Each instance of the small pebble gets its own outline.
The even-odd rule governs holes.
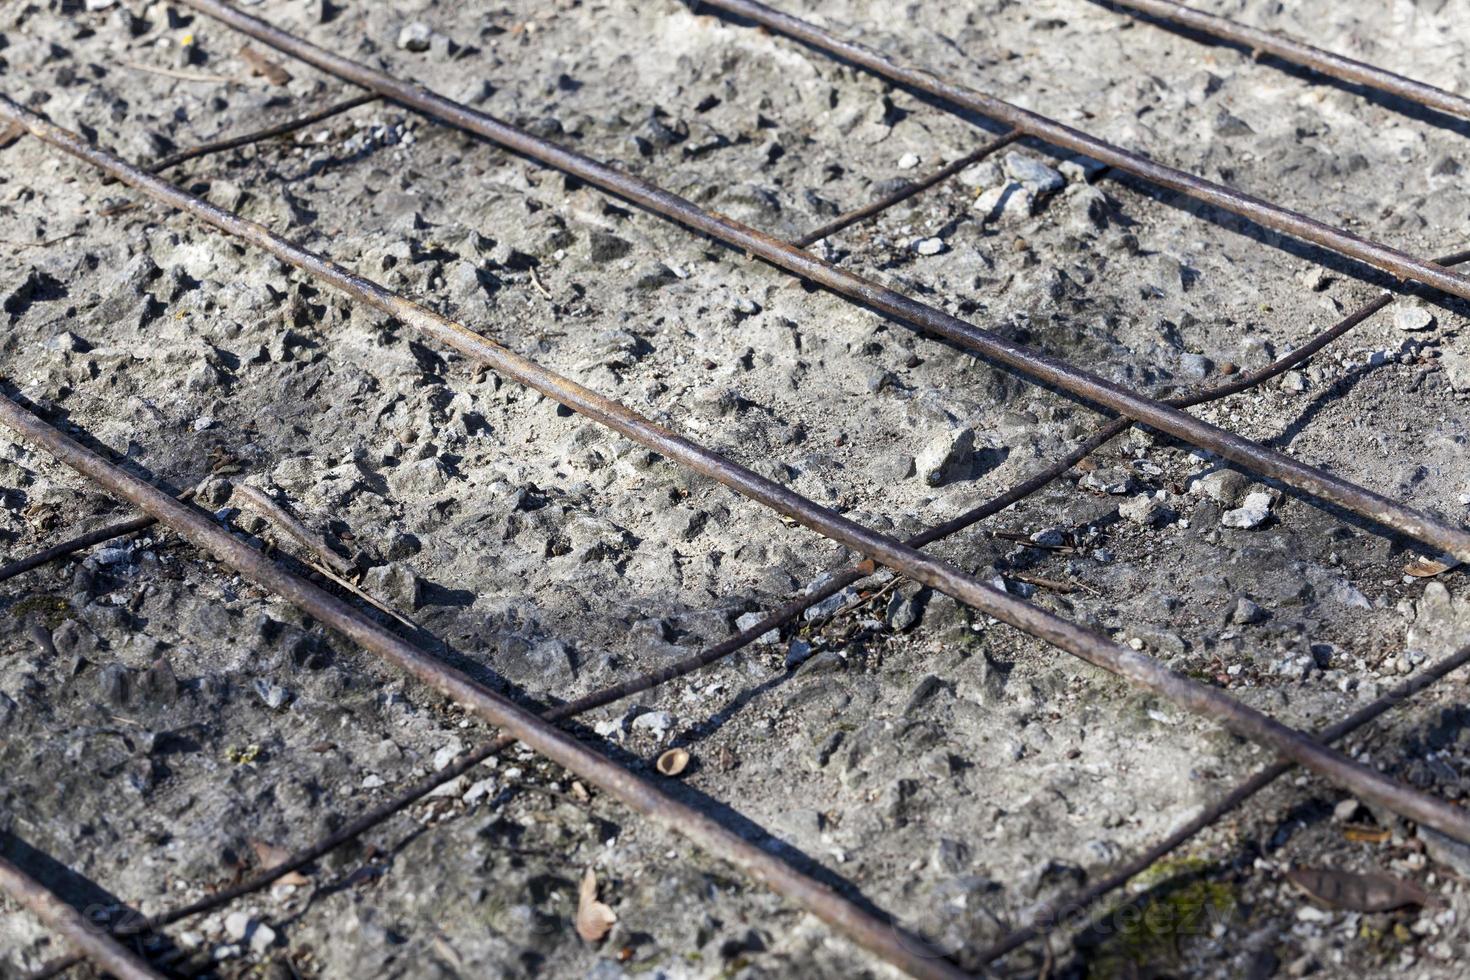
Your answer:
[[[1425,308],[1415,305],[1404,305],[1397,308],[1394,319],[1395,325],[1400,331],[1409,332],[1418,332],[1430,329],[1435,324],[1435,317]]]
[[[432,34],[431,30],[424,22],[414,21],[404,26],[398,34],[397,43],[398,48],[414,52],[421,52],[429,50]]]
[[[921,255],[927,256],[931,256],[939,254],[945,250],[945,245],[942,239],[935,237],[930,237],[916,241],[914,245],[915,250]]]
[[[1321,266],[1313,265],[1303,272],[1299,277],[1302,283],[1309,289],[1315,292],[1319,292],[1325,289],[1334,278]]]
[[[736,628],[743,632],[757,626],[762,620],[766,618],[766,614],[755,612],[749,612],[738,617],[736,621]],[[780,633],[776,630],[769,630],[758,637],[755,642],[765,644],[772,644],[778,642]]]
[[[1225,512],[1221,518],[1222,525],[1229,528],[1248,529],[1258,528],[1270,518],[1271,495],[1265,492],[1252,492],[1246,496],[1241,507]]]
[[[904,170],[909,170],[918,166],[921,161],[919,156],[914,153],[910,152],[902,155],[897,164],[899,169]]]

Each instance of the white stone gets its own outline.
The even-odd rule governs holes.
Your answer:
[[[253,920],[248,912],[237,910],[228,914],[224,921],[225,932],[231,940],[238,941],[244,940],[250,933]]]
[[[938,486],[952,479],[967,476],[974,450],[974,432],[972,428],[964,427],[947,431],[932,439],[918,454],[915,461],[916,474],[931,486]]]
[[[987,189],[977,197],[973,209],[983,215],[983,220],[989,222],[1021,220],[1030,216],[1034,209],[1034,197],[1020,182],[1009,181],[1001,185]]]
[[[1440,363],[1444,370],[1449,385],[1453,390],[1461,392],[1470,391],[1470,355],[1452,351],[1445,351],[1440,358]]]
[[[416,52],[426,51],[430,46],[433,31],[427,25],[417,20],[406,25],[400,30],[397,40],[397,46],[401,49]]]
[[[898,168],[904,170],[909,170],[918,166],[921,161],[919,156],[913,152],[903,153],[898,162]]]
[[[1394,319],[1395,326],[1401,331],[1410,332],[1424,331],[1430,329],[1435,323],[1435,318],[1433,314],[1422,306],[1405,304],[1398,307],[1395,312]]]
[[[652,711],[640,715],[633,720],[632,727],[635,729],[649,732],[656,739],[661,740],[673,725],[674,721],[672,715],[665,711]]]
[[[1271,495],[1265,492],[1252,492],[1246,496],[1242,506],[1237,509],[1225,512],[1222,516],[1221,522],[1224,527],[1243,529],[1254,529],[1265,523],[1270,515]]]
[[[256,954],[262,954],[274,944],[276,937],[275,931],[265,923],[257,923],[249,936],[249,945]]]
[[[456,739],[437,750],[433,758],[433,766],[435,771],[442,771],[450,765],[459,755],[463,750],[463,744]]]
[[[471,785],[464,793],[462,798],[465,803],[472,804],[483,798],[493,796],[497,790],[498,784],[494,778],[487,778],[478,781]]]
[[[931,256],[939,254],[945,250],[945,244],[942,239],[935,237],[931,237],[918,240],[914,243],[914,248],[920,255]]]

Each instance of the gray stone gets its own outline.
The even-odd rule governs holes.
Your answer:
[[[131,676],[126,666],[115,663],[103,667],[97,672],[96,683],[99,699],[105,703],[115,706],[122,706],[128,703],[131,692]]]
[[[813,647],[808,641],[798,638],[793,638],[788,645],[785,661],[786,669],[791,670],[800,666],[808,660],[813,654]]]
[[[1301,371],[1286,371],[1281,377],[1279,384],[1282,389],[1291,393],[1304,393],[1307,389],[1307,382],[1305,376]]]
[[[1074,156],[1058,164],[1057,170],[1067,179],[1075,183],[1083,183],[1090,182],[1105,170],[1106,166],[1097,160],[1084,156]]]
[[[403,464],[389,472],[387,479],[390,489],[401,498],[413,498],[433,495],[444,489],[449,482],[449,472],[443,463],[435,456],[413,462]]]
[[[938,486],[969,475],[974,448],[974,430],[968,427],[949,430],[936,437],[926,444],[915,459],[916,474],[931,486]]]
[[[1061,190],[1066,184],[1065,178],[1057,171],[1036,159],[1017,151],[1009,151],[1004,158],[1004,169],[1011,178],[1019,182],[1034,196],[1041,197]]]
[[[156,705],[169,705],[176,701],[180,685],[167,658],[159,657],[140,678],[139,690],[143,697]]]
[[[1155,526],[1166,522],[1173,514],[1167,505],[1168,495],[1166,491],[1159,490],[1152,493],[1142,493],[1119,505],[1119,514],[1126,519],[1143,526]]]
[[[47,340],[44,346],[49,350],[67,353],[82,353],[91,349],[88,343],[71,331],[62,331]]]
[[[827,650],[807,660],[797,671],[797,676],[801,677],[844,670],[846,666],[846,660],[839,651]]]
[[[1324,291],[1334,278],[1326,269],[1319,265],[1312,265],[1299,276],[1300,281],[1309,289],[1315,292]]]
[[[1431,581],[1426,584],[1422,596],[1413,604],[1413,618],[1406,636],[1407,649],[1438,657],[1448,654],[1465,642],[1465,637],[1470,634],[1470,601],[1453,597],[1444,582]]]
[[[1010,223],[1030,217],[1034,212],[1035,198],[1031,191],[1019,182],[1010,181],[1001,185],[987,189],[976,198],[973,208],[983,216],[982,220],[988,222]]]
[[[915,587],[907,587],[894,593],[890,598],[885,614],[886,621],[893,630],[906,631],[916,626],[922,617],[924,593],[922,589]]]
[[[613,233],[598,229],[590,232],[588,250],[590,259],[600,264],[610,262],[627,255],[632,249],[631,243]]]
[[[1198,478],[1190,486],[1190,493],[1201,494],[1226,507],[1234,507],[1240,502],[1251,484],[1250,479],[1233,469],[1221,469],[1213,471]]]
[[[736,626],[739,631],[744,632],[760,624],[768,614],[759,612],[747,612],[736,618]],[[773,644],[779,641],[779,631],[774,629],[761,634],[755,641],[756,643]]]
[[[1250,625],[1264,621],[1267,617],[1267,613],[1262,607],[1246,596],[1238,596],[1229,607],[1227,621],[1232,624],[1239,625]]]
[[[1068,535],[1059,528],[1045,528],[1030,535],[1030,541],[1044,548],[1059,548],[1065,546],[1068,540]]]
[[[254,688],[257,694],[269,709],[276,710],[282,708],[291,698],[290,692],[279,685],[272,684],[262,679],[255,679]]]
[[[1085,473],[1079,483],[1082,488],[1112,495],[1120,495],[1132,492],[1136,483],[1131,473],[1120,467],[1105,467]]]
[[[988,188],[998,185],[1005,179],[1003,170],[999,164],[992,160],[983,161],[965,169],[958,175],[958,179],[961,184],[972,189]]]
[[[1248,494],[1238,509],[1227,511],[1221,516],[1221,524],[1226,527],[1241,529],[1255,529],[1265,524],[1270,517],[1271,494],[1258,491]]]
[[[933,870],[938,873],[948,875],[960,874],[968,868],[970,857],[970,847],[963,842],[941,837],[935,844],[931,856],[930,863]]]
[[[1204,355],[1192,353],[1182,353],[1179,358],[1181,375],[1188,379],[1198,381],[1206,379],[1214,369],[1214,364],[1212,360]]]
[[[1470,354],[1445,350],[1440,357],[1440,364],[1445,373],[1446,379],[1450,387],[1457,392],[1470,392]]]
[[[363,588],[368,594],[398,610],[414,611],[422,605],[423,589],[421,580],[405,566],[395,562],[368,569],[363,581]]]
[[[1397,307],[1394,317],[1394,322],[1397,329],[1406,332],[1416,332],[1429,330],[1436,322],[1433,314],[1422,306],[1405,304]]]
[[[1470,845],[1462,843],[1440,832],[1421,824],[1417,829],[1418,836],[1424,843],[1429,857],[1434,861],[1452,870],[1462,878],[1470,878]]]

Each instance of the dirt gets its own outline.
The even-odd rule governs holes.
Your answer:
[[[362,588],[446,643],[456,661],[532,705],[564,700],[697,651],[851,559],[842,550],[468,362],[26,137],[0,150],[0,350],[7,386],[132,465],[289,554],[293,543],[243,505],[232,483],[268,488],[367,573]],[[873,527],[903,535],[963,512],[1064,453],[1101,419],[1094,411],[531,162],[377,102],[290,136],[184,164],[171,177]],[[901,584],[693,676],[585,717],[584,735],[672,792],[920,930],[963,963],[1037,906],[1103,875],[1268,761],[1267,754],[948,599]],[[305,845],[492,733],[160,530],[0,584],[0,823],[7,851],[92,914],[156,913],[238,879],[271,848]],[[179,973],[219,976],[883,976],[892,971],[727,867],[527,754],[513,752],[283,886],[171,929],[150,948]],[[792,237],[963,154],[995,132],[789,41],[674,4],[266,2],[253,12],[781,236]],[[1429,553],[1279,488],[1221,475],[1217,459],[1137,431],[1023,503],[932,552],[1306,729],[1336,721],[1464,639],[1470,615],[1463,570],[1415,578],[1404,567]],[[818,248],[821,255],[1131,387],[1160,395],[1267,362],[1391,286],[1383,275],[1025,142]],[[1470,204],[1462,176],[1470,125],[1159,29],[1082,0],[953,4],[783,3],[891,53],[1132,148],[1423,256],[1458,251]],[[1114,903],[1005,961],[1019,975],[1459,976],[1470,852],[1293,773],[1133,885],[1154,915],[1140,922]],[[2,90],[136,163],[304,113],[352,93],[296,62],[285,85],[252,73],[238,34],[169,4],[49,2],[0,7]],[[1197,414],[1463,526],[1470,501],[1466,304],[1405,296],[1292,374]],[[1450,3],[1236,2],[1204,6],[1460,92],[1470,89],[1470,37]],[[1462,677],[1451,677],[1344,743],[1353,755],[1442,798],[1464,799],[1470,742]],[[0,543],[8,560],[128,514],[54,461],[0,433]],[[1372,914],[1318,909],[1285,881],[1293,865],[1397,873],[1430,891],[1430,907]],[[33,920],[6,907],[0,970],[18,975],[65,950]],[[571,920],[588,866],[618,922],[600,945],[579,940]],[[690,750],[691,767],[671,780],[652,765],[670,745]],[[1232,515],[1265,492],[1264,521]]]

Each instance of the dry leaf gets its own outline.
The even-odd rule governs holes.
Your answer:
[[[268,870],[285,862],[290,856],[290,852],[278,846],[263,841],[251,840],[251,845],[262,869]]]
[[[1429,559],[1420,558],[1406,563],[1402,570],[1405,574],[1415,577],[1433,577],[1453,567],[1450,563]]]
[[[265,77],[272,85],[283,86],[290,81],[292,76],[286,70],[251,47],[247,45],[240,49],[239,56],[250,66],[252,73]]]
[[[687,766],[691,756],[688,751],[682,748],[673,748],[661,754],[656,762],[656,768],[661,774],[671,777],[677,776],[683,772]]]
[[[292,855],[283,848],[261,841],[251,840],[251,845],[257,857],[258,862],[262,870],[269,870],[283,864]],[[275,880],[274,885],[305,885],[310,883],[310,879],[298,871],[291,871]]]
[[[604,939],[616,921],[616,916],[610,907],[597,899],[597,880],[594,872],[589,866],[580,885],[579,902],[575,920],[575,927],[580,937],[590,943],[597,943]]]
[[[0,128],[0,150],[8,147],[20,139],[27,131],[20,124],[12,122]]]
[[[1313,899],[1328,907],[1364,912],[1388,911],[1410,905],[1425,905],[1428,900],[1427,894],[1416,884],[1388,875],[1379,873],[1361,874],[1337,870],[1300,868],[1288,872],[1287,879]]]

